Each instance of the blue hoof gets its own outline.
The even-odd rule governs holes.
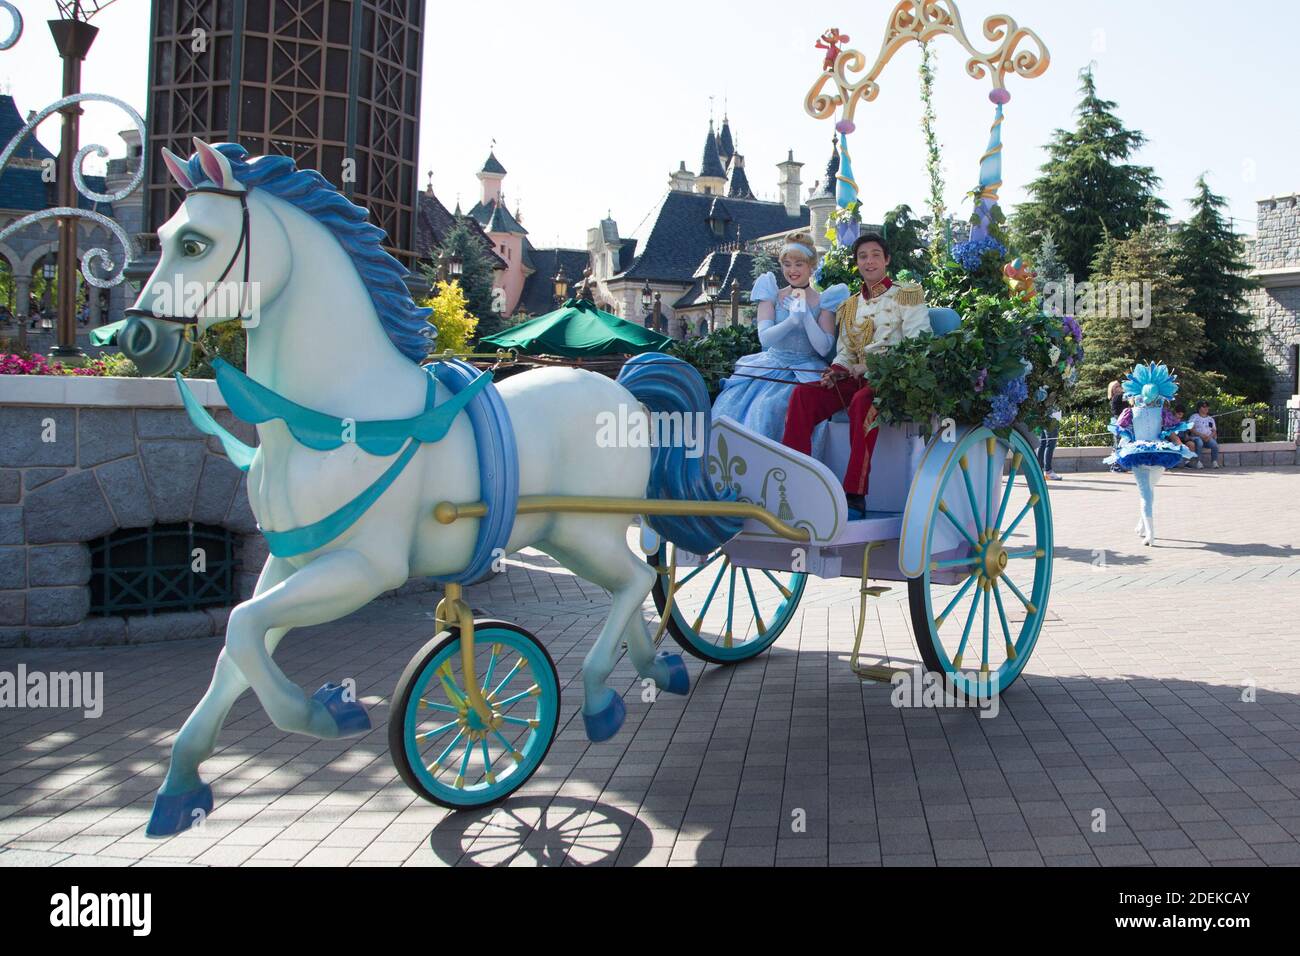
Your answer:
[[[608,701],[594,714],[582,713],[587,735],[592,742],[601,742],[609,739],[615,735],[621,727],[626,717],[626,708],[621,698],[612,691],[607,689]]]
[[[203,782],[199,787],[184,793],[169,795],[160,792],[156,795],[146,835],[150,837],[161,837],[183,832],[212,812],[214,804],[211,786]]]
[[[342,738],[361,735],[371,730],[372,725],[365,707],[358,700],[346,701],[342,698],[346,689],[340,685],[326,683],[313,695],[313,699],[323,705],[333,719],[339,731],[338,736]]]
[[[658,684],[661,690],[678,695],[685,695],[689,693],[690,681],[688,671],[681,655],[662,651],[656,656],[656,662],[666,666],[668,673],[667,682]]]

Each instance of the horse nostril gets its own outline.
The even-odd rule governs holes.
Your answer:
[[[143,322],[134,320],[128,324],[123,343],[123,350],[129,357],[136,356],[142,356],[147,353],[154,344],[155,334],[150,326]]]

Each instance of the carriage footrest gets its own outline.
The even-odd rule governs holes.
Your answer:
[[[861,679],[885,683],[890,683],[894,675],[900,673],[911,673],[911,668],[892,667],[885,665],[861,665],[851,666],[853,673]]]

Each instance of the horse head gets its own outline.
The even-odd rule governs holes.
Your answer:
[[[196,154],[187,162],[164,148],[163,162],[187,196],[179,209],[158,231],[162,257],[128,314],[129,320],[121,337],[123,351],[145,375],[171,374],[189,363],[193,342],[214,324],[239,318],[249,328],[259,320],[261,306],[273,302],[288,280],[293,256],[283,225],[270,204],[239,180],[224,149],[242,154],[240,147],[211,146],[195,138]]]

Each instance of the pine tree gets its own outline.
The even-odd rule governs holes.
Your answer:
[[[1203,323],[1206,341],[1200,364],[1203,369],[1221,373],[1227,378],[1227,390],[1255,401],[1268,401],[1272,385],[1272,373],[1261,351],[1252,318],[1246,310],[1246,293],[1257,286],[1248,276],[1243,243],[1221,211],[1226,208],[1225,200],[1211,191],[1202,175],[1196,183],[1197,194],[1190,200],[1195,213],[1176,230],[1174,248],[1174,271],[1189,294],[1188,307]]]
[[[1069,272],[1077,278],[1085,276],[1107,229],[1113,237],[1124,239],[1148,220],[1148,206],[1153,199],[1159,211],[1165,205],[1153,196],[1160,181],[1151,167],[1127,163],[1127,159],[1144,145],[1146,138],[1140,131],[1128,130],[1114,113],[1116,103],[1099,98],[1091,68],[1081,71],[1083,97],[1077,109],[1078,121],[1074,130],[1057,129],[1047,148],[1049,159],[1040,169],[1041,174],[1028,188],[1031,199],[1019,205],[1012,220],[1016,248],[1034,249],[1046,229],[1051,231]]]
[[[493,291],[494,281],[493,268],[483,241],[471,228],[468,221],[462,215],[447,232],[435,254],[437,258],[457,256],[461,259],[462,273],[458,281],[464,293],[468,311],[477,321],[477,336],[486,336],[498,331],[503,325],[501,316],[493,309],[494,296]],[[426,265],[425,271],[431,285],[435,285],[440,278],[433,267]]]
[[[1060,257],[1059,250],[1050,229],[1044,229],[1041,240],[1033,257],[1033,264],[1036,275],[1036,284],[1040,289],[1048,283],[1064,284],[1067,272],[1065,264]]]
[[[1138,362],[1165,363],[1179,378],[1180,394],[1189,398],[1208,394],[1223,384],[1222,376],[1198,371],[1197,358],[1205,344],[1202,321],[1188,309],[1188,294],[1173,272],[1173,242],[1168,228],[1163,223],[1153,222],[1142,226],[1127,239],[1110,238],[1095,259],[1107,267],[1091,276],[1091,289],[1079,289],[1075,305],[1084,333],[1085,358],[1073,399],[1082,407],[1093,407],[1105,402],[1107,383],[1127,376]],[[1145,314],[1146,282],[1150,284],[1150,312]],[[1127,309],[1115,309],[1121,294],[1126,297]]]
[[[755,282],[763,275],[770,272],[780,275],[780,265],[776,258],[766,249],[761,249],[753,255],[751,267],[751,277]]]

